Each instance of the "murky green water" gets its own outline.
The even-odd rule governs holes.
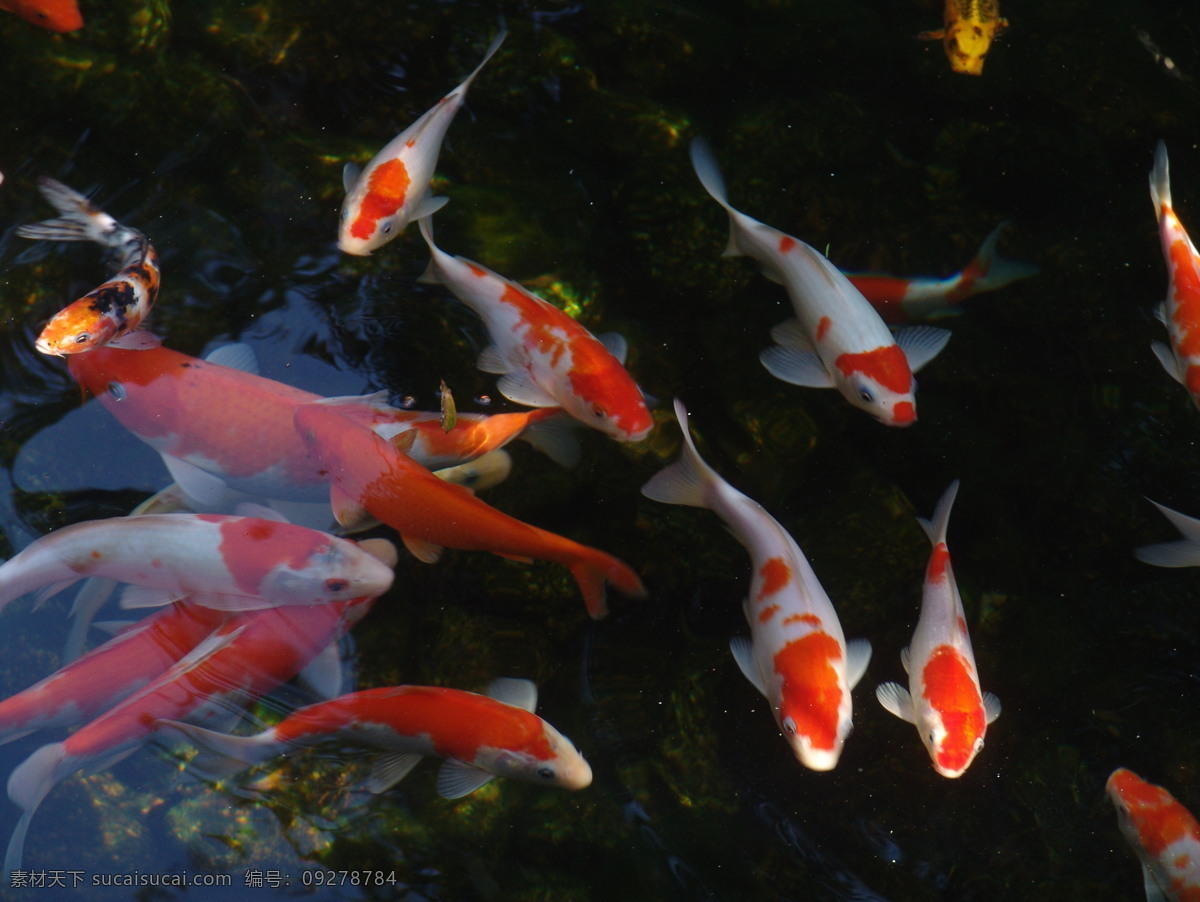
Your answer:
[[[362,162],[470,72],[502,18],[511,33],[448,134],[436,190],[452,199],[436,220],[440,245],[579,306],[586,325],[627,335],[634,377],[657,399],[685,398],[705,456],[794,532],[838,609],[848,637],[869,637],[876,654],[854,697],[856,729],[835,772],[804,771],[728,653],[728,636],[742,633],[748,559],[708,512],[660,506],[637,492],[678,446],[667,412],[650,442],[629,448],[588,434],[583,465],[570,473],[519,447],[516,475],[488,499],[512,514],[615,553],[642,573],[652,595],[592,624],[562,568],[452,552],[434,567],[403,559],[395,588],[354,634],[361,684],[430,683],[477,689],[498,674],[536,679],[544,715],[577,743],[596,770],[593,787],[571,795],[500,782],[454,804],[436,796],[432,762],[380,799],[349,791],[366,765],[326,751],[268,767],[275,790],[221,792],[183,777],[174,758],[147,750],[96,776],[66,780],[44,803],[28,836],[27,866],[92,874],[190,872],[266,875],[254,899],[307,892],[319,899],[1133,899],[1141,879],[1102,790],[1110,770],[1126,765],[1200,810],[1200,611],[1196,572],[1150,569],[1129,552],[1172,533],[1143,495],[1200,516],[1194,469],[1200,418],[1149,351],[1165,334],[1151,313],[1166,283],[1146,180],[1156,139],[1169,143],[1176,209],[1200,230],[1200,16],[1189,4],[1126,0],[1004,5],[1012,24],[977,79],[952,74],[938,46],[913,39],[941,19],[935,2],[520,3],[84,2],[85,30],[59,38],[0,13],[0,226],[2,532],[10,549],[67,522],[123,513],[169,480],[157,457],[80,396],[61,363],[31,350],[44,318],[103,279],[97,248],[29,244],[11,228],[49,215],[32,181],[44,172],[92,194],[116,217],[147,232],[162,255],[164,285],[151,327],[187,354],[233,338],[254,344],[266,375],[329,394],[382,388],[434,408],[444,378],[466,411],[495,384],[473,364],[484,335],[470,312],[417,281],[428,255],[414,231],[367,260],[339,256],[334,243],[344,161]],[[1004,253],[1042,266],[1042,275],[968,302],[945,352],[920,374],[920,423],[888,431],[834,395],[775,382],[755,359],[788,306],[784,294],[743,259],[722,259],[726,218],[695,182],[685,147],[699,133],[714,143],[737,207],[824,250],[842,267],[941,276],[960,268],[999,220],[1013,219]],[[871,696],[877,682],[902,678],[898,655],[914,628],[928,544],[916,523],[954,477],[963,481],[949,536],[983,682],[1005,705],[976,764],[957,782],[935,775],[913,729],[885,713]],[[1,690],[16,691],[56,667],[66,601],[32,615],[26,602],[3,613]],[[302,873],[314,867],[395,871],[398,886],[307,890]],[[48,739],[33,736],[2,749],[1,771]],[[229,898],[233,892],[193,888],[152,898]],[[1142,30],[1175,62],[1169,73],[1136,36]],[[0,832],[16,821],[16,806],[0,807]]]

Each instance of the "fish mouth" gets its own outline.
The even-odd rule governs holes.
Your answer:
[[[355,239],[339,238],[337,245],[338,249],[345,253],[356,256],[366,257],[371,255],[371,250]]]
[[[52,356],[66,357],[66,353],[54,342],[39,337],[35,342],[35,349],[41,353]]]

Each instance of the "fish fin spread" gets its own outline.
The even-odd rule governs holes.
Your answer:
[[[905,645],[900,654],[902,666],[906,674],[910,672],[910,647]]]
[[[270,733],[250,736],[237,736],[173,720],[158,720],[155,725],[161,733],[172,734],[197,748],[199,753],[188,765],[189,770],[207,779],[216,780],[230,776],[259,763],[281,751],[276,742],[268,741]]]
[[[556,407],[561,406],[559,401],[550,396],[542,387],[535,382],[531,374],[527,370],[521,369],[509,372],[501,376],[497,383],[498,390],[507,398],[516,403],[532,407]]]
[[[172,478],[184,493],[191,508],[203,510],[228,510],[247,495],[230,488],[221,478],[179,458],[165,453],[160,453],[163,462]]]
[[[480,371],[495,374],[507,374],[513,367],[505,358],[504,354],[497,345],[489,345],[482,350],[475,364]]]
[[[122,590],[119,596],[119,607],[126,610],[154,607],[162,607],[172,603],[183,597],[185,593],[174,592],[168,589],[154,587],[127,585]]]
[[[236,342],[220,346],[202,358],[207,362],[212,364],[226,367],[255,375],[261,375],[257,355],[249,344],[242,342]]]
[[[1149,864],[1142,860],[1141,865],[1143,880],[1143,886],[1146,898],[1146,902],[1172,902],[1165,893]]]
[[[847,683],[852,690],[865,674],[872,654],[872,647],[869,641],[865,639],[858,639],[847,642]]]
[[[581,448],[575,434],[575,420],[563,413],[530,423],[521,434],[521,438],[546,455],[557,464],[571,470],[579,464],[581,457]]]
[[[628,351],[628,345],[624,336],[616,332],[607,332],[594,336],[616,360],[624,366]]]
[[[363,507],[359,500],[355,498],[336,485],[332,485],[330,492],[330,502],[334,517],[338,524],[347,529],[359,528],[361,523],[371,518],[371,514]]]
[[[344,679],[341,655],[338,640],[329,644],[311,660],[297,676],[299,682],[322,699],[332,699],[342,694]]]
[[[979,273],[970,292],[974,294],[995,290],[1005,286],[1012,282],[1038,274],[1041,268],[1036,265],[1012,260],[998,256],[996,249],[1001,236],[1011,223],[1007,220],[1000,223],[984,240],[973,259],[963,272]]]
[[[108,620],[104,621],[94,621],[89,625],[99,632],[110,637],[114,637],[126,629],[137,625],[139,621],[133,620]]]
[[[664,503],[679,504],[704,508],[712,507],[710,499],[723,480],[700,456],[692,438],[688,427],[686,407],[676,398],[674,406],[677,420],[682,431],[682,443],[680,457],[646,482],[640,490],[644,496]]]
[[[1186,384],[1184,371],[1173,351],[1167,344],[1159,341],[1155,341],[1151,343],[1152,351],[1168,375],[1181,384]]]
[[[64,742],[45,744],[34,752],[13,770],[8,780],[7,791],[11,800],[23,810],[9,843],[5,858],[4,867],[6,874],[21,869],[25,837],[33,815],[43,799],[62,777],[75,768],[65,763],[67,759]]]
[[[455,759],[447,759],[440,768],[437,779],[437,792],[445,799],[456,799],[470,794],[488,783],[494,778],[494,774]]]
[[[493,679],[488,685],[484,694],[488,697],[500,702],[521,708],[531,713],[536,710],[538,691],[536,684],[528,679],[502,677]]]
[[[909,691],[899,684],[894,682],[886,682],[876,686],[876,697],[885,710],[905,721],[912,723],[916,720],[911,697]]]
[[[433,564],[439,560],[444,550],[443,547],[426,540],[409,536],[401,536],[402,541],[407,550],[422,563]]]
[[[790,318],[775,325],[770,331],[770,337],[776,344],[800,351],[814,352],[814,346],[810,336],[805,330],[802,323],[796,318]]]
[[[908,359],[910,370],[914,373],[918,371],[933,359],[946,346],[951,334],[948,330],[930,326],[911,326],[896,330],[895,337],[897,344]]]
[[[1168,327],[1169,321],[1169,315],[1167,310],[1166,301],[1161,301],[1153,309],[1153,314],[1156,320],[1161,324]]]
[[[199,592],[194,592],[185,596],[192,602],[198,605],[216,610],[236,613],[269,609],[277,605],[273,602],[261,597],[219,593]]]
[[[989,692],[983,692],[983,701],[985,712],[985,723],[990,724],[997,719],[1001,712],[1001,703],[997,696]]]
[[[642,581],[632,569],[616,558],[594,549],[584,547],[582,554],[587,554],[565,563],[574,577],[583,596],[589,615],[594,619],[603,618],[608,612],[606,600],[606,584],[611,583],[624,595],[630,597],[645,597],[646,591]]]
[[[768,697],[766,686],[754,656],[752,643],[750,639],[741,636],[731,637],[729,644],[731,652],[741,672],[764,697]]]
[[[1200,520],[1185,515],[1152,501],[1152,502],[1182,535],[1182,539],[1170,542],[1152,544],[1139,547],[1134,552],[1135,557],[1147,564],[1164,567],[1200,566]]]
[[[374,794],[385,792],[406,777],[422,758],[421,754],[413,752],[390,752],[380,756],[373,762],[370,775],[361,783],[364,789]]]
[[[955,479],[948,487],[936,506],[932,520],[917,518],[933,545],[937,545],[946,541],[949,517],[959,486],[959,480]]]
[[[37,610],[49,599],[68,588],[80,579],[77,575],[75,578],[62,580],[49,584],[38,591],[34,597],[34,602],[33,609]]]
[[[426,219],[444,207],[448,202],[450,198],[443,196],[433,197],[425,196],[418,204],[414,210],[412,218],[422,220]]]
[[[256,518],[275,522],[290,523],[284,513],[272,507],[254,502],[244,501],[234,506],[233,511],[236,516]]]
[[[804,351],[778,345],[763,350],[759,356],[760,361],[769,373],[782,381],[801,386],[816,388],[834,388],[835,382],[819,357],[812,351]]]
[[[117,337],[107,342],[105,346],[126,350],[133,350],[138,351],[155,349],[162,345],[162,339],[148,330],[138,328]]]
[[[1172,207],[1172,200],[1169,176],[1169,161],[1165,142],[1159,140],[1156,146],[1153,169],[1150,174],[1149,185],[1152,202],[1155,208],[1156,217],[1161,215],[1163,206]]]
[[[342,176],[344,192],[348,194],[351,193],[361,174],[361,167],[351,161],[344,164]]]
[[[493,487],[505,481],[511,473],[513,465],[511,455],[501,448],[496,448],[475,459],[459,465],[435,470],[434,475],[445,481],[459,486],[473,494]]]
[[[86,580],[76,594],[69,615],[73,619],[64,645],[63,658],[64,664],[72,662],[82,654],[88,628],[97,612],[112,595],[118,584],[114,579],[93,577]]]
[[[21,815],[10,838],[6,853],[4,864],[5,873],[11,874],[16,871],[21,870],[23,857],[23,847],[34,810],[24,810]]]

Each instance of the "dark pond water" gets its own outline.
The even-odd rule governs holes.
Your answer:
[[[63,781],[32,821],[26,866],[85,874],[228,873],[243,897],[343,899],[1137,899],[1142,881],[1102,789],[1109,772],[1125,765],[1200,808],[1200,599],[1195,571],[1151,569],[1131,549],[1173,534],[1145,497],[1200,516],[1196,463],[1199,415],[1149,351],[1165,334],[1151,313],[1167,284],[1146,182],[1156,140],[1168,142],[1180,218],[1200,230],[1200,12],[1191,3],[1124,0],[1003,4],[1011,23],[978,79],[951,73],[940,48],[913,36],[940,23],[940,5],[922,0],[554,3],[84,1],[85,30],[60,38],[0,13],[0,421],[0,531],[5,555],[63,524],[124,513],[170,480],[157,457],[79,393],[60,360],[37,355],[31,342],[47,316],[104,278],[97,248],[28,243],[12,228],[50,215],[33,182],[43,172],[93,195],[112,214],[147,233],[161,253],[165,283],[151,324],[169,346],[194,355],[229,339],[250,342],[268,376],[330,395],[383,389],[431,408],[444,378],[466,410],[507,408],[474,360],[485,339],[475,316],[417,280],[428,254],[414,230],[366,260],[339,255],[334,243],[344,161],[364,161],[471,71],[502,20],[511,33],[450,130],[439,168],[438,243],[567,303],[589,327],[627,336],[632,374],[659,403],[655,435],[631,447],[586,434],[583,464],[569,472],[520,447],[514,476],[487,498],[507,512],[617,554],[641,573],[652,594],[591,623],[562,568],[452,551],[435,567],[402,559],[395,586],[353,635],[360,686],[423,682],[478,690],[496,675],[528,676],[541,686],[541,713],[577,743],[596,771],[592,787],[572,795],[501,781],[457,803],[437,797],[431,762],[381,798],[350,791],[366,764],[325,750],[264,767],[275,789],[213,788],[188,777],[168,750],[150,747],[101,774]],[[944,276],[961,267],[991,228],[1009,218],[1003,253],[1041,266],[1041,275],[968,301],[946,350],[920,374],[920,423],[905,431],[883,428],[835,395],[776,382],[756,361],[788,301],[747,259],[722,259],[726,217],[697,184],[686,153],[694,134],[713,142],[737,207],[818,247],[847,269]],[[749,560],[711,513],[651,503],[637,491],[678,449],[668,401],[686,400],[703,453],[723,475],[778,516],[808,554],[850,637],[869,637],[876,655],[854,695],[856,727],[834,772],[805,771],[728,653],[728,637],[741,633]],[[983,683],[1005,706],[974,766],[958,781],[938,777],[911,726],[890,716],[871,698],[875,684],[903,677],[898,656],[914,629],[928,544],[917,524],[954,477],[963,481],[949,535]],[[25,601],[0,617],[0,690],[13,693],[57,667],[68,600],[32,612]],[[303,877],[329,869],[394,870],[395,886],[310,888]],[[230,899],[235,889],[111,890],[130,899]],[[11,769],[48,738],[34,735],[0,749],[0,770]]]

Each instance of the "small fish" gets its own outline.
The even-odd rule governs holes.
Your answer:
[[[444,547],[486,551],[522,561],[537,558],[555,561],[567,567],[575,578],[592,617],[605,616],[605,584],[610,581],[625,595],[643,597],[646,591],[635,571],[607,553],[522,522],[488,505],[462,487],[440,480],[389,442],[342,415],[335,406],[318,403],[301,406],[295,416],[296,429],[307,446],[332,475],[331,502],[339,524],[351,524],[368,514],[397,530],[411,554],[428,564],[437,561]]]
[[[592,769],[570,741],[534,712],[538,690],[529,680],[494,679],[484,695],[443,687],[401,686],[362,690],[297,710],[275,726],[253,736],[235,736],[176,722],[163,722],[203,751],[191,765],[205,776],[220,777],[294,750],[328,742],[380,750],[386,753],[376,761],[366,787],[373,792],[383,792],[405,777],[422,756],[432,755],[445,758],[436,783],[439,794],[451,799],[467,795],[498,776],[541,785],[577,790],[591,785]]]
[[[497,384],[501,393],[516,403],[534,407],[561,407],[577,420],[622,442],[642,440],[654,426],[641,391],[623,366],[625,343],[619,336],[609,336],[608,346],[562,311],[518,285],[469,260],[445,253],[435,245],[429,218],[421,218],[418,224],[433,257],[422,280],[444,284],[453,294],[482,318],[492,344],[481,353],[476,366],[482,371],[502,375]]]
[[[18,236],[36,240],[73,241],[92,241],[110,249],[114,254],[119,271],[116,276],[71,304],[52,317],[37,339],[35,347],[42,353],[63,356],[89,351],[107,344],[135,330],[152,309],[159,291],[160,277],[157,253],[144,234],[118,222],[76,191],[50,178],[41,177],[38,184],[43,196],[62,214],[59,218],[18,227]]]
[[[915,725],[927,748],[936,771],[944,777],[957,778],[964,773],[983,746],[986,727],[1000,715],[1000,701],[990,693],[980,693],[979,680],[960,595],[953,574],[946,539],[949,516],[958,488],[958,481],[952,483],[937,505],[932,522],[920,520],[934,547],[927,567],[920,616],[911,646],[902,652],[902,661],[909,676],[910,691],[894,681],[878,685],[875,695],[886,710]]]
[[[372,554],[352,542],[292,524],[254,517],[178,513],[111,518],[74,524],[40,537],[0,567],[0,609],[29,592],[40,589],[39,602],[87,576],[107,577],[129,585],[122,594],[123,608],[160,606],[187,596],[195,603],[223,610],[250,610],[280,605],[314,605],[385,593],[395,574]]]
[[[981,76],[985,60],[994,39],[1002,34],[1008,27],[1008,21],[1000,16],[998,0],[945,0],[944,13],[944,29],[922,32],[918,37],[923,40],[941,40],[947,57],[954,72]]]
[[[1040,272],[1037,266],[1001,258],[996,252],[998,240],[1009,223],[1003,222],[987,236],[975,256],[962,271],[944,279],[928,278],[905,278],[869,273],[846,273],[849,280],[875,308],[886,324],[898,324],[959,314],[962,310],[961,302],[971,296],[999,289],[1014,281],[1032,276]]]
[[[451,391],[443,380],[441,379],[439,392],[440,402],[440,409],[439,424],[444,432],[449,432],[454,429],[457,423],[457,408]]]
[[[74,31],[83,27],[83,21],[76,0],[0,0],[0,9],[12,12],[29,22],[51,31],[63,33]]]
[[[1119,827],[1142,864],[1144,887],[1148,902],[1200,902],[1200,825],[1192,814],[1165,789],[1147,782],[1127,769],[1120,768],[1111,773],[1105,788],[1117,811]]]
[[[462,83],[384,147],[361,172],[353,163],[346,163],[343,174],[344,187],[347,193],[341,211],[338,246],[345,253],[363,256],[368,255],[400,234],[408,223],[423,216],[429,216],[444,205],[448,199],[428,196],[443,138],[460,107],[472,82],[503,42],[507,33],[502,30],[494,39],[486,51],[483,59]]]
[[[281,608],[244,612],[226,621],[158,678],[62,740],[42,746],[13,770],[6,785],[9,796],[23,811],[11,837],[3,866],[8,873],[21,868],[24,840],[36,808],[57,783],[79,770],[93,772],[106,769],[138,749],[158,732],[161,721],[220,717],[267,693],[303,672],[311,686],[322,687],[331,697],[342,691],[336,641],[369,611],[374,598],[368,597],[320,605]]]
[[[709,144],[700,138],[691,142],[691,160],[703,188],[727,211],[730,221],[730,237],[724,255],[749,255],[762,263],[766,276],[784,284],[797,316],[775,327],[770,334],[777,345],[761,353],[760,361],[775,378],[801,386],[837,389],[850,403],[890,426],[908,426],[917,420],[913,374],[937,355],[949,339],[948,331],[927,326],[907,327],[894,335],[863,296],[828,259],[806,243],[766,225],[733,208],[728,201],[724,181]]]
[[[816,771],[834,769],[852,725],[851,691],[865,673],[871,654],[870,643],[862,639],[847,644],[837,614],[804,555],[788,532],[758,504],[732,487],[703,461],[690,437],[684,405],[676,399],[675,410],[683,435],[682,457],[649,480],[642,488],[643,495],[661,502],[712,509],[750,554],[753,570],[750,593],[743,605],[752,638],[735,637],[729,646],[741,671],[768,701],[776,721],[800,762]]]
[[[1195,405],[1200,407],[1200,255],[1173,209],[1170,186],[1168,156],[1164,141],[1158,141],[1153,169],[1150,175],[1150,192],[1159,224],[1160,239],[1169,277],[1167,296],[1158,312],[1159,319],[1167,326],[1171,347],[1159,342],[1152,343],[1152,350],[1166,371],[1187,389]]]

